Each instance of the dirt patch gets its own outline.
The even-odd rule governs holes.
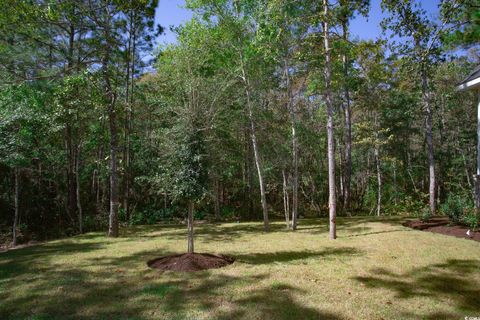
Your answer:
[[[232,264],[235,260],[233,257],[203,253],[194,253],[188,254],[182,254],[166,256],[151,260],[147,262],[147,265],[152,268],[158,269],[164,271],[171,271],[192,272],[210,269],[220,268]]]
[[[450,220],[446,217],[435,217],[426,222],[419,220],[412,220],[406,221],[403,225],[414,229],[447,235],[478,241],[480,241],[480,231],[472,232],[470,236],[466,234],[469,229],[468,227],[461,225],[450,225]]]

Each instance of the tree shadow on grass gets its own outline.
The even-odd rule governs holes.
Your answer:
[[[372,227],[376,225],[383,225],[382,228],[400,227],[394,231],[404,231],[409,229],[402,226],[402,224],[405,220],[405,217],[387,217],[365,216],[363,217],[337,217],[337,232],[340,237],[362,235],[375,234]],[[303,233],[318,234],[324,234],[328,233],[328,218],[316,218],[314,219],[308,218],[299,220],[298,231]],[[385,230],[384,232],[391,232],[391,230]]]
[[[228,319],[249,318],[248,314],[249,310],[255,310],[255,313],[259,314],[259,319],[343,319],[339,316],[325,311],[320,311],[316,309],[303,305],[296,300],[294,296],[297,292],[302,294],[303,290],[284,284],[275,288],[264,288],[254,291],[247,297],[234,300],[237,307],[230,311],[221,313],[218,318],[228,320]]]
[[[133,284],[109,272],[96,272],[81,270],[59,270],[45,275],[28,286],[28,292],[9,294],[0,294],[0,319],[145,319],[141,315],[143,305],[136,305],[129,300],[135,288]]]
[[[262,235],[276,233],[294,233],[287,229],[283,221],[271,221],[269,233],[265,233],[262,222],[219,223],[202,223],[195,226],[195,235],[196,239],[207,241],[229,241],[245,237],[250,237],[255,234]],[[122,229],[121,236],[127,240],[124,241],[137,241],[141,238],[146,239],[160,238],[171,240],[178,240],[186,238],[186,225],[178,224],[157,224],[159,225],[139,226],[134,226],[127,229]],[[359,233],[366,235],[373,229],[365,224],[383,224],[388,227],[399,226],[401,231],[408,230],[401,225],[405,218],[401,217],[369,217],[342,217],[337,219],[338,235],[352,235]],[[298,228],[296,233],[318,235],[328,233],[328,218],[305,218],[299,220]]]
[[[195,225],[195,239],[210,241],[228,241],[244,237],[249,237],[253,234],[266,234],[261,223],[216,224],[204,223],[199,225]],[[184,225],[177,225],[177,228],[170,228],[173,230],[168,230],[160,235],[154,235],[142,232],[136,234],[130,233],[129,236],[131,241],[138,241],[138,238],[149,238],[149,239],[161,237],[164,239],[175,240],[185,239],[187,235],[187,227]],[[289,232],[284,225],[278,224],[270,224],[270,233],[281,232]],[[161,226],[158,226],[156,231],[162,231]]]
[[[0,254],[0,280],[7,279],[18,275],[30,273],[34,274],[45,271],[45,262],[53,257],[58,257],[64,255],[87,252],[100,249],[104,247],[104,245],[100,243],[80,243],[68,240],[66,241],[46,243],[16,250],[11,250],[7,252]]]
[[[397,274],[385,269],[374,269],[370,272],[374,275],[362,277],[355,277],[354,279],[371,288],[385,288],[394,292],[396,297],[400,299],[408,299],[416,297],[430,297],[435,299],[446,298],[454,305],[456,309],[471,315],[477,314],[480,309],[480,282],[471,276],[473,272],[479,273],[480,267],[480,260],[466,260],[450,259],[444,263],[434,264],[429,266],[417,268],[402,274]],[[433,318],[434,315],[415,315],[416,317]]]
[[[336,319],[341,319],[341,317],[306,306],[295,298],[295,294],[305,293],[301,289],[282,283],[266,284],[262,281],[269,277],[264,274],[240,277],[221,274],[211,274],[207,272],[195,273],[188,279],[173,280],[164,285],[174,289],[171,294],[166,295],[164,304],[170,312],[175,312],[182,318],[187,318],[192,309],[209,311],[213,315],[209,318],[218,319]],[[235,293],[230,295],[224,295],[226,291]]]
[[[258,264],[284,263],[299,260],[304,260],[312,258],[321,258],[325,259],[333,257],[348,256],[353,256],[362,254],[362,251],[352,247],[344,247],[342,248],[327,248],[321,251],[282,251],[267,253],[239,254],[241,255],[234,255],[238,262],[240,262],[257,265]]]
[[[344,235],[339,236],[338,238],[349,238],[365,236],[372,235],[383,234],[388,233],[405,232],[409,232],[414,230],[402,229],[396,229],[381,231],[377,231],[365,232],[366,230],[362,228],[359,228],[358,231],[363,233],[356,233],[352,234]],[[368,231],[371,228],[367,228]]]
[[[220,270],[191,273],[160,272],[149,270],[136,275],[117,273],[113,270],[94,271],[82,269],[74,270],[59,269],[43,275],[42,279],[33,282],[28,286],[28,290],[20,293],[10,294],[3,291],[0,295],[0,319],[174,319],[199,318],[220,319],[342,319],[334,315],[305,305],[297,296],[304,293],[301,289],[282,283],[272,283],[268,280],[269,274],[235,276],[226,274]],[[15,284],[10,283],[10,292]]]

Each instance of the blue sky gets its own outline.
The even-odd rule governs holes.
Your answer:
[[[169,26],[178,26],[187,21],[192,17],[192,13],[188,10],[183,8],[184,4],[184,0],[160,0],[156,12],[156,23],[160,24],[166,28],[166,32],[158,40],[159,44],[172,43],[176,42],[176,35],[169,30]],[[380,7],[380,0],[371,0],[371,4],[370,13],[368,18],[362,17],[357,17],[351,22],[350,29],[353,37],[357,37],[364,40],[378,38],[381,34],[380,22],[384,16]],[[421,3],[422,7],[427,11],[430,16],[434,18],[438,17],[438,6],[439,0],[423,0]]]

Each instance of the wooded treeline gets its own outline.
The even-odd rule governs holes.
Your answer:
[[[118,222],[137,224],[182,217],[189,211],[189,225],[195,217],[262,219],[267,231],[270,218],[283,218],[295,230],[299,216],[331,216],[331,238],[335,238],[335,215],[370,215],[418,214],[428,208],[432,212],[453,198],[467,206],[473,206],[476,133],[476,96],[472,93],[455,91],[456,84],[479,64],[479,1],[440,1],[440,17],[433,19],[414,1],[384,0],[381,5],[387,17],[382,23],[385,39],[364,42],[353,37],[349,25],[354,16],[369,14],[369,1],[255,0],[188,0],[185,5],[195,13],[193,19],[177,29],[178,43],[154,50],[155,39],[163,30],[153,22],[157,0],[85,0],[27,1],[5,0],[0,20],[0,225],[4,236],[24,241],[69,235],[90,230],[108,230],[109,235],[118,236]]]

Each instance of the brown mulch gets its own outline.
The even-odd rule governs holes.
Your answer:
[[[422,220],[412,220],[406,221],[403,225],[414,229],[419,230],[442,234],[446,235],[453,236],[460,238],[471,239],[471,240],[480,241],[480,231],[472,232],[472,236],[467,236],[466,232],[470,229],[466,226],[460,225],[450,225],[449,217],[435,217],[424,223]]]
[[[192,272],[210,269],[220,268],[232,264],[235,260],[233,257],[203,253],[185,253],[187,254],[182,254],[166,256],[151,260],[147,262],[147,265],[152,268],[158,269],[164,271],[171,271]]]

